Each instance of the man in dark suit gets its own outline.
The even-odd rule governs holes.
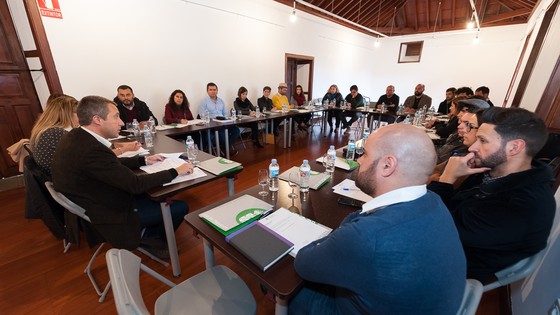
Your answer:
[[[192,164],[186,163],[174,169],[170,169],[151,174],[136,174],[131,170],[163,160],[162,156],[156,155],[145,157],[117,158],[110,149],[111,143],[106,139],[117,137],[122,124],[116,104],[107,99],[97,96],[87,96],[80,101],[78,107],[78,116],[81,127],[72,130],[58,143],[52,168],[52,175],[55,189],[86,210],[93,226],[103,238],[117,248],[134,249],[139,246],[141,237],[141,227],[146,227],[144,238],[150,239],[150,244],[158,244],[157,249],[164,249],[166,244],[152,240],[165,240],[165,234],[160,206],[157,202],[150,200],[143,192],[168,182],[178,176],[192,173]],[[188,210],[188,206],[182,201],[173,201],[171,207],[174,229],[178,228]]]

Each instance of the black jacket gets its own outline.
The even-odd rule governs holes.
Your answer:
[[[551,187],[553,179],[550,167],[539,161],[534,160],[532,169],[516,173],[484,183],[482,182],[484,174],[471,175],[455,192],[452,185],[438,182],[433,182],[427,187],[440,196],[451,212],[460,236],[467,259],[467,278],[474,278],[484,282],[491,278],[496,272],[538,252],[546,247],[548,238],[554,218],[556,208],[554,196]]]
[[[101,236],[116,248],[135,249],[140,243],[140,219],[134,210],[136,206],[134,196],[170,181],[177,176],[176,170],[170,169],[151,174],[136,174],[132,170],[144,165],[144,157],[117,158],[114,153],[82,128],[77,128],[72,130],[64,137],[58,143],[52,168],[52,176],[55,189],[77,204],[84,208],[93,226]]]
[[[156,125],[158,125],[158,121],[149,108],[146,103],[142,101],[135,97],[133,101],[134,102],[134,106],[133,110],[137,111],[137,118],[138,122],[144,121],[148,121],[150,116],[154,118]],[[116,96],[113,100],[117,105],[119,112],[121,120],[125,123],[131,123],[133,119],[128,119],[129,115],[130,115],[130,111],[124,107],[123,103]]]

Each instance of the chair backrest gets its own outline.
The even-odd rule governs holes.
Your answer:
[[[70,212],[91,223],[90,218],[86,214],[86,210],[76,204],[63,195],[63,194],[56,191],[52,182],[48,181],[44,183],[49,192],[55,201],[56,201]]]
[[[513,265],[499,271],[494,274],[498,280],[494,282],[488,284],[484,286],[484,292],[509,284],[522,279],[533,273],[533,272],[537,267],[542,260],[545,254],[545,248],[539,252],[518,262]]]
[[[466,282],[465,289],[461,305],[456,315],[473,315],[475,314],[483,292],[483,287],[481,283],[477,280],[473,279],[467,279]]]
[[[140,275],[141,258],[126,250],[121,250],[113,248],[107,251],[106,256],[106,260],[110,278],[111,285],[117,311],[119,315],[125,315],[150,314],[144,303],[141,293],[140,286]]]

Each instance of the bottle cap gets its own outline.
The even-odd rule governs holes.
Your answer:
[[[277,160],[276,159],[272,159],[271,162],[272,164],[276,164],[277,162]]]
[[[334,145],[331,145],[329,149],[332,150],[334,149]]]
[[[303,164],[308,164],[308,160],[304,159],[303,162]]]

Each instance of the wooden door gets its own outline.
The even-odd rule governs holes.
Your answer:
[[[33,124],[42,110],[23,52],[18,39],[6,1],[0,1],[0,151],[0,177],[7,177],[19,174],[18,166],[9,156],[6,149],[23,138],[29,138]]]

